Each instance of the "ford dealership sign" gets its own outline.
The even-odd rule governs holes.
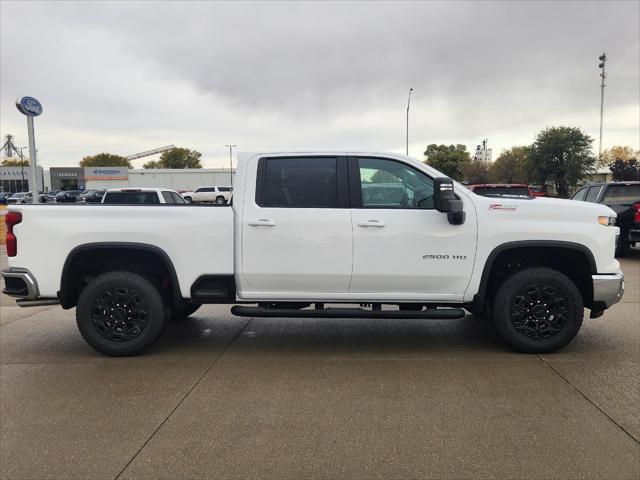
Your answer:
[[[43,109],[41,103],[36,99],[27,95],[16,100],[16,106],[20,112],[27,116],[32,117],[38,116],[42,114]]]

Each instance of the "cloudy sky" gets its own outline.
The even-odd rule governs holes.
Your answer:
[[[104,151],[125,155],[170,143],[202,151],[205,166],[227,165],[226,143],[238,144],[240,151],[311,149],[404,151],[407,90],[414,87],[410,116],[410,154],[420,159],[427,143],[462,143],[473,149],[485,136],[496,153],[513,145],[530,143],[538,131],[549,125],[577,125],[597,140],[599,123],[600,82],[597,58],[605,49],[609,58],[605,106],[604,147],[619,144],[640,148],[640,14],[638,1],[396,2],[293,3],[153,2],[0,2],[0,135],[14,134],[19,147],[27,144],[25,120],[14,107],[15,97],[32,94],[44,105],[44,114],[35,121],[39,157],[45,167],[75,165],[83,156]]]

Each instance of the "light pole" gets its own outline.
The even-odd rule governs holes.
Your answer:
[[[410,88],[408,94],[408,100],[406,114],[406,154],[408,157],[409,143],[409,114],[411,95],[413,88]]]
[[[232,149],[238,145],[232,144],[234,145],[225,145],[229,150],[230,171],[230,186],[233,186],[233,175],[232,164],[233,166],[232,157]]]
[[[37,169],[37,151],[35,145],[34,122],[34,117],[41,115],[43,110],[42,106],[38,100],[29,96],[25,96],[23,97],[19,97],[16,101],[16,106],[19,111],[27,117],[27,125],[29,144],[31,177],[30,181],[30,185],[32,193],[32,202],[35,204],[39,203]]]
[[[22,151],[25,149],[29,149],[28,148],[27,146],[23,147],[16,147],[19,151],[20,149],[21,169],[21,191],[24,191],[24,156]]]
[[[602,52],[604,53],[598,58],[600,62],[599,67],[601,70],[600,77],[601,75],[601,97],[600,120],[599,143],[599,159],[601,158],[602,152],[602,145],[603,123],[604,97],[605,79],[606,79],[605,66],[607,58],[606,56],[606,52]]]

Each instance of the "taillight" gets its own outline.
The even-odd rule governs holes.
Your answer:
[[[632,204],[632,207],[634,211],[634,220],[633,218],[634,223],[640,223],[640,202],[639,202]]]
[[[6,248],[8,257],[15,257],[17,254],[17,239],[13,231],[13,227],[18,224],[22,221],[22,214],[19,212],[10,211],[5,214],[6,230]]]

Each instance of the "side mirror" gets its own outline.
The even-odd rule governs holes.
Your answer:
[[[444,177],[439,177],[434,179],[434,208],[439,211],[447,214],[448,222],[454,225],[459,225],[464,223],[466,215],[463,209],[463,201],[455,197],[453,182],[450,178]]]

